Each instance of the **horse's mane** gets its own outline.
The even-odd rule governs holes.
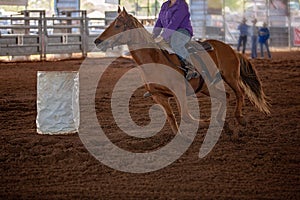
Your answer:
[[[152,37],[151,33],[150,33],[146,30],[144,26],[138,19],[131,15],[129,15],[130,18],[133,25],[133,28],[138,28],[139,30],[143,35],[145,39],[145,42],[150,43],[154,43],[154,41]]]

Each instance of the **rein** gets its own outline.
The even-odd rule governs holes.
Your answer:
[[[160,50],[167,59],[174,67],[179,67],[171,60],[166,52],[160,48],[156,48],[160,46],[151,38],[151,41],[148,40],[150,39],[145,39],[143,43],[139,42],[134,43],[131,37],[126,44],[131,46],[138,45],[142,45],[149,48],[150,47],[155,47],[155,48]],[[139,28],[139,22],[137,22],[137,20],[135,25],[134,23],[135,21],[131,21],[136,19],[134,18],[130,19],[130,18],[126,20],[122,18],[122,19],[123,20],[119,19],[123,24],[124,25],[123,32],[128,30],[137,28],[142,30],[146,32],[145,28],[141,25]]]

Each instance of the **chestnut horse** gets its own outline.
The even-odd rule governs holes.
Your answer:
[[[217,40],[205,40],[213,47],[212,51],[208,52],[215,65],[218,69],[221,76],[234,92],[236,97],[236,101],[235,116],[238,122],[242,125],[246,125],[246,121],[242,114],[242,109],[245,93],[251,102],[262,112],[266,114],[270,114],[269,106],[262,88],[261,80],[260,82],[256,71],[249,61],[241,54],[235,52],[229,45]],[[180,68],[180,62],[178,58],[175,54],[169,54],[158,48],[152,36],[136,18],[126,12],[125,8],[121,11],[119,7],[117,17],[105,30],[102,34],[95,39],[95,44],[99,49],[104,51],[108,48],[113,48],[114,46],[126,44],[128,47],[133,58],[138,65],[142,65],[146,63],[157,63],[165,65],[177,70],[183,78],[184,74]],[[169,103],[169,98],[175,95],[170,89],[158,84],[147,82],[147,72],[141,69],[146,90],[150,92],[154,101],[161,105],[165,110],[167,119],[171,126],[172,130],[175,134],[178,132],[178,125],[174,116],[173,111]],[[218,95],[213,95],[209,93],[207,84],[202,87],[201,81],[202,77],[193,79],[188,82],[197,93],[201,93],[218,98]],[[163,78],[168,79],[173,83],[174,90],[184,91],[184,94],[189,93],[186,84],[176,84],[176,77],[170,77],[166,73]],[[177,100],[178,107],[181,106],[181,117],[185,120],[195,120],[188,112],[187,104],[184,101],[183,105],[179,105]],[[209,123],[204,120],[200,121],[200,127],[207,127]],[[153,48],[140,48],[147,44],[153,45]],[[120,34],[135,29],[139,31],[128,32],[130,34]],[[201,86],[199,91],[199,82]],[[222,118],[220,115],[218,118]]]

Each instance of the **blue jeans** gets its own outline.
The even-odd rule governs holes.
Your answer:
[[[237,49],[238,53],[240,51],[240,47],[242,44],[242,53],[244,54],[246,49],[247,39],[247,35],[243,35],[239,36],[239,37]]]
[[[260,43],[261,55],[261,57],[264,57],[264,53],[263,46],[265,45],[267,52],[269,58],[271,58],[271,54],[269,48],[268,41],[267,41],[263,43]]]
[[[190,41],[191,37],[189,33],[186,29],[178,29],[178,30],[174,32],[171,36],[170,41],[170,45],[172,49],[173,49],[175,53],[183,59],[188,59],[189,61],[189,54],[186,48],[185,47],[186,44]]]
[[[254,36],[254,34],[251,38],[252,42],[251,51],[251,57],[253,58],[257,58],[257,36]]]

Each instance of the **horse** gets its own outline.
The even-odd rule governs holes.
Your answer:
[[[270,105],[262,88],[262,84],[254,67],[248,59],[243,55],[233,50],[231,46],[221,41],[209,39],[204,42],[208,43],[214,48],[208,53],[212,60],[215,64],[219,71],[218,73],[234,92],[236,97],[235,117],[240,125],[245,126],[247,123],[242,113],[243,102],[246,94],[253,105],[266,115],[270,115]],[[117,45],[127,45],[132,57],[137,65],[141,65],[154,62],[168,66],[179,72],[182,77],[184,77],[184,73],[179,67],[181,64],[178,56],[174,54],[170,54],[165,51],[158,48],[136,48],[136,46],[150,45],[157,46],[152,36],[138,20],[124,9],[122,11],[119,6],[118,11],[118,15],[112,23],[96,38],[94,42],[97,48],[104,51]],[[169,102],[169,98],[174,97],[174,93],[168,88],[159,84],[151,83],[147,82],[147,78],[148,72],[141,68],[145,89],[152,94],[152,99],[163,107],[165,111],[166,117],[171,127],[172,131],[176,134],[179,130],[172,108]],[[207,84],[203,84],[203,76],[188,81],[198,98],[200,93],[210,96],[213,95],[209,93]],[[176,91],[183,91],[189,93],[186,84],[182,84],[176,83],[176,77],[171,77],[166,74],[163,77],[173,83],[172,88]],[[190,114],[185,100],[181,106],[177,101],[178,108],[181,108],[181,117],[185,120],[196,121]],[[209,120],[197,120],[201,127],[208,127]],[[128,34],[120,35],[120,33],[136,29],[140,30]],[[219,98],[217,92],[213,97]],[[221,113],[218,117],[221,118]]]

